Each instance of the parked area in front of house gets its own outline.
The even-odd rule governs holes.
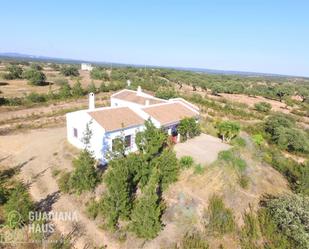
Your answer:
[[[195,162],[203,165],[206,164],[210,164],[216,160],[219,152],[224,150],[228,150],[231,146],[225,143],[224,143],[218,138],[206,134],[202,134],[199,136],[194,138],[187,141],[183,143],[179,143],[175,145],[175,149],[177,157],[180,158],[183,156],[191,156],[194,160]]]

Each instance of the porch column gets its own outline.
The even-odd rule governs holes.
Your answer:
[[[170,127],[168,130],[168,135],[172,135],[172,129]]]

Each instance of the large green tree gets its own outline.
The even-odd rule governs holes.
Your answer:
[[[161,152],[165,145],[167,140],[167,134],[165,133],[161,130],[155,127],[153,123],[149,120],[145,122],[145,130],[136,134],[136,142],[137,146],[139,149],[144,155],[146,160],[148,161],[150,160]]]
[[[163,189],[167,188],[169,184],[176,181],[179,173],[179,166],[178,161],[176,157],[176,155],[174,151],[166,147],[160,155],[152,160],[151,164],[151,168],[158,170],[161,180],[161,185]]]
[[[161,218],[163,210],[163,205],[159,194],[160,192],[158,188],[160,179],[159,173],[155,170],[153,170],[152,174],[149,181],[142,194],[137,200],[134,206],[131,217],[131,230],[136,233],[137,236],[143,238],[147,239],[151,239],[157,236],[162,227],[162,223]]]
[[[116,228],[119,218],[126,219],[129,217],[132,208],[133,188],[133,178],[127,163],[126,158],[121,158],[110,161],[108,170],[106,175],[104,179],[107,189],[107,193],[103,196],[102,201],[102,212],[105,218],[105,224],[107,228],[112,229]]]
[[[97,172],[95,168],[95,160],[91,153],[86,150],[83,150],[76,159],[73,160],[74,170],[71,175],[70,178],[69,182],[70,188],[74,191],[79,194],[85,191],[90,191],[94,189],[97,184],[99,180]]]
[[[283,99],[284,99],[284,97],[291,95],[293,92],[292,88],[288,86],[284,85],[280,85],[275,87],[275,93],[281,103]]]

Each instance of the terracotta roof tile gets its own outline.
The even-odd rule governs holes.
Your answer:
[[[159,103],[163,103],[166,101],[155,98],[148,97],[142,96],[137,94],[137,92],[127,90],[123,90],[125,91],[122,91],[113,95],[113,97],[119,99],[136,103],[141,105],[145,105],[147,99],[148,101],[149,99],[149,105],[157,104]]]
[[[165,125],[177,122],[184,118],[191,117],[196,117],[199,115],[198,114],[187,107],[180,103],[169,103],[165,104],[146,107],[142,109],[145,112],[161,123],[161,125]]]
[[[123,128],[128,128],[130,127],[144,124],[145,120],[143,119],[128,107],[120,107],[116,108],[110,108],[101,110],[93,111],[88,112],[88,114],[108,132],[110,131],[119,130]]]

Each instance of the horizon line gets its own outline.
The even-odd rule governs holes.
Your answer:
[[[290,77],[305,78],[309,78],[309,76],[299,75],[293,75],[277,73],[268,73],[252,71],[233,70],[225,69],[217,69],[201,67],[183,66],[167,66],[161,65],[141,64],[137,63],[115,62],[107,61],[89,60],[68,58],[51,56],[37,55],[30,54],[26,53],[16,52],[0,52],[0,58],[4,58],[27,59],[31,61],[31,59],[41,60],[49,61],[47,60],[63,61],[67,60],[68,61],[79,63],[105,64],[118,65],[138,67],[145,67],[162,68],[180,70],[185,70],[195,72],[207,73],[212,74],[221,74],[232,75],[253,76],[276,77]]]

